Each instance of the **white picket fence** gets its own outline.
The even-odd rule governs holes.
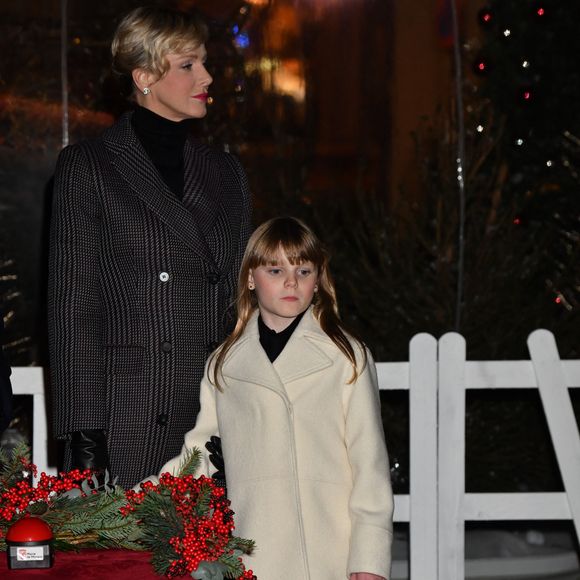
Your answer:
[[[580,360],[560,360],[553,334],[544,330],[537,330],[528,337],[530,361],[466,361],[465,339],[455,332],[444,335],[439,341],[427,334],[418,334],[410,342],[409,362],[377,363],[380,390],[409,390],[410,436],[410,494],[395,496],[395,522],[409,522],[410,576],[411,580],[465,580],[465,521],[543,520],[573,520],[578,538],[580,538],[580,437],[567,388],[580,388]],[[465,409],[466,389],[501,389],[538,388],[565,488],[562,493],[465,493]],[[13,371],[14,393],[32,395],[34,401],[33,460],[40,469],[54,474],[55,469],[47,461],[47,425],[42,368],[19,368]]]

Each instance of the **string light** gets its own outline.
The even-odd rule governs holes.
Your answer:
[[[494,13],[489,7],[484,7],[479,11],[478,16],[479,23],[482,27],[489,28],[492,26],[495,20]]]
[[[485,57],[480,57],[476,59],[473,65],[473,72],[479,76],[483,76],[489,74],[490,65],[489,61]]]

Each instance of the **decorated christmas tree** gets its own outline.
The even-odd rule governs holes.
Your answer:
[[[547,243],[543,248],[545,267],[543,282],[553,301],[563,310],[577,313],[580,303],[579,247],[580,243],[580,181],[579,173],[580,135],[580,111],[577,105],[580,94],[580,70],[576,61],[580,43],[576,25],[580,16],[580,4],[573,1],[519,2],[515,0],[495,0],[480,10],[478,17],[483,33],[473,63],[473,69],[480,79],[476,86],[482,99],[488,99],[502,125],[502,138],[498,143],[499,153],[506,168],[506,179],[502,188],[504,195],[513,205],[513,224],[527,230],[530,238],[541,234]],[[577,343],[570,354],[578,356]]]

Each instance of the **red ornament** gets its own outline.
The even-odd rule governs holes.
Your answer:
[[[31,568],[47,568],[52,567],[54,559],[52,546],[53,534],[49,525],[41,519],[36,517],[24,517],[10,526],[6,535],[8,569]]]

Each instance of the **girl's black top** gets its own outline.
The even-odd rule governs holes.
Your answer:
[[[267,327],[263,321],[261,316],[258,317],[259,336],[260,342],[270,361],[273,362],[283,350],[290,337],[298,325],[306,310],[296,317],[290,325],[279,333]]]
[[[137,106],[131,119],[132,125],[138,137],[146,152],[170,189],[180,200],[183,196],[184,182],[184,161],[183,150],[191,124],[189,119],[178,122],[169,120],[143,107]]]

